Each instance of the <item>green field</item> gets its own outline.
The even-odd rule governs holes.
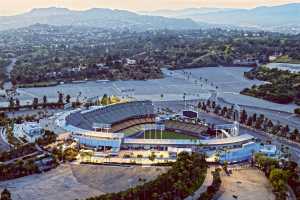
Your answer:
[[[197,139],[196,137],[187,135],[180,133],[178,133],[170,131],[162,131],[162,139]],[[155,135],[155,131],[146,131],[145,133],[146,139],[161,139],[161,133],[158,129],[158,132],[157,130]],[[151,134],[151,138],[150,136]]]

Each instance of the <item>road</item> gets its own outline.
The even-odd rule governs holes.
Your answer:
[[[11,80],[11,74],[10,74],[13,69],[13,68],[15,65],[17,61],[17,60],[16,58],[12,58],[11,61],[11,65],[10,63],[7,67],[6,65],[6,76],[7,76],[9,81],[5,82],[4,85],[4,89],[10,89],[12,88],[12,84],[10,80]]]
[[[3,137],[4,137],[3,133],[4,134],[3,130],[4,132],[4,128],[2,126],[0,129],[0,152],[9,150],[10,148],[10,147],[7,143]]]
[[[214,166],[210,166],[207,170],[206,178],[205,179],[203,183],[193,194],[194,195],[192,195],[184,199],[187,200],[196,200],[200,198],[198,197],[200,197],[202,193],[204,193],[211,184],[212,184],[213,180],[212,172],[215,171],[215,167]]]

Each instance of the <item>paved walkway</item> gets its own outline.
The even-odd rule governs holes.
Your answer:
[[[19,157],[13,159],[3,162],[3,164],[8,165],[6,164],[10,164],[18,160],[24,160],[24,158],[28,157],[32,157],[38,155],[39,154],[38,151],[36,151],[34,152],[30,154],[29,154]]]
[[[202,193],[206,191],[207,187],[211,185],[213,181],[213,178],[212,173],[215,169],[215,167],[214,166],[210,166],[207,171],[206,177],[203,183],[199,189],[194,192],[194,194],[184,199],[187,200],[197,200],[200,196]]]
[[[6,136],[6,132],[5,128],[1,127],[0,128],[0,151],[6,151],[10,149],[10,146],[7,140],[5,134]]]
[[[287,187],[288,190],[287,191],[288,196],[287,197],[288,200],[297,200],[297,196],[296,198],[294,191],[292,189],[288,184]]]

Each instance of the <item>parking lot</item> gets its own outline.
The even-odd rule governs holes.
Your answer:
[[[3,182],[0,183],[1,192],[4,188],[8,188],[12,195],[12,200],[66,200],[83,199],[103,194],[105,193],[116,192],[132,187],[138,184],[142,184],[146,181],[150,181],[160,174],[166,171],[168,168],[156,167],[143,167],[139,166],[133,167],[117,167],[109,166],[64,164],[66,165],[61,165],[57,168],[42,174],[37,174],[21,178]]]

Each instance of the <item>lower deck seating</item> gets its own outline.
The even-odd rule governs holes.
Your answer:
[[[200,124],[190,124],[182,122],[170,120],[166,121],[165,122],[165,127],[166,129],[175,130],[179,130],[183,132],[189,133],[193,135],[201,135],[201,134],[206,132],[207,131],[207,127],[199,125]]]
[[[119,132],[130,127],[132,127],[136,125],[144,124],[149,123],[154,123],[155,121],[155,117],[154,117],[147,116],[143,117],[135,119],[130,119],[130,120],[119,123],[112,126],[111,131],[114,132]]]

